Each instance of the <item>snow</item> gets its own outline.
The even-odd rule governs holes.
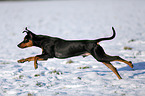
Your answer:
[[[0,59],[0,96],[41,96],[109,96],[145,96],[145,50],[145,31],[145,5],[145,0],[106,0],[86,0],[74,1],[68,0],[62,1],[25,1],[17,2],[19,1],[11,2],[1,1],[0,4]],[[41,34],[68,39],[74,40],[75,39],[87,39],[91,40],[97,38],[111,36],[112,32],[111,27],[113,26],[117,33],[116,38],[110,41],[100,42],[101,46],[105,49],[106,53],[113,55],[118,55],[129,61],[132,61],[135,67],[132,69],[124,63],[114,62],[112,63],[118,70],[123,79],[119,80],[111,70],[101,63],[97,61],[91,56],[84,58],[80,56],[66,59],[58,59],[54,58],[46,61],[39,61],[39,66],[37,70],[34,69],[33,62],[28,62],[21,64],[16,61],[20,59],[41,54],[41,49],[35,47],[27,48],[22,50],[17,47],[17,44],[23,40],[25,34],[22,34],[22,31],[27,27],[35,33],[37,34]],[[131,50],[124,50],[125,46],[133,48]],[[67,63],[70,59],[74,63]],[[88,67],[85,69],[79,68],[81,67]]]

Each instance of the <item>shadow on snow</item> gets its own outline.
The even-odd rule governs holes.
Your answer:
[[[134,65],[134,68],[131,68],[128,66],[116,69],[119,71],[134,71],[139,70],[145,70],[145,64],[145,62],[138,62],[140,63],[136,63],[132,64]],[[99,75],[103,76],[106,74],[102,73],[100,72],[111,72],[111,70],[106,71],[108,70],[101,71],[99,70],[100,71],[94,70],[90,71],[84,71],[87,72],[95,72]],[[145,71],[144,72],[142,71],[143,72],[138,72],[133,74],[133,76],[128,76],[131,78],[132,78],[138,75],[145,74]]]
[[[131,68],[128,66],[121,68],[118,69],[118,71],[130,71],[141,70],[145,70],[145,62],[140,62],[138,63],[133,63],[134,67],[132,68]]]

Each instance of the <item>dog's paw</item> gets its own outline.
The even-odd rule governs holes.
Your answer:
[[[34,63],[34,65],[35,71],[38,67],[38,63]]]
[[[24,63],[25,61],[25,59],[21,59],[16,62],[20,63]]]
[[[129,61],[130,64],[129,65],[132,69],[134,67],[131,61]]]

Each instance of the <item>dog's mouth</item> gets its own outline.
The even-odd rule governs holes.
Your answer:
[[[28,46],[23,46],[20,44],[17,45],[17,46],[22,49],[26,48]]]

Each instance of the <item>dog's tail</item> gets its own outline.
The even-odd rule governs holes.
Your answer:
[[[100,39],[96,39],[97,43],[98,43],[105,40],[113,40],[111,39],[115,38],[116,34],[115,30],[112,26],[113,34],[111,37],[101,38]]]

